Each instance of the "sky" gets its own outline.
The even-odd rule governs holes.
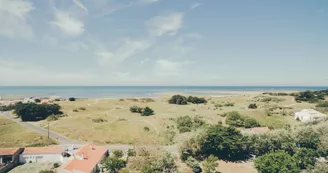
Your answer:
[[[50,86],[57,85],[93,86],[116,85],[205,85],[228,86],[240,85],[261,86],[269,85],[286,86],[328,86],[328,0],[277,0],[273,1],[251,0],[91,0],[0,0],[0,85],[27,85],[31,86],[40,85]]]

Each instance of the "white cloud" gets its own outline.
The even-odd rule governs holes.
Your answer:
[[[157,16],[152,18],[146,22],[146,24],[149,28],[149,31],[151,35],[157,36],[161,36],[166,34],[171,35],[175,35],[178,31],[183,25],[183,19],[184,15],[183,13],[173,12],[165,15],[159,16]]]
[[[61,31],[67,35],[72,36],[78,36],[84,33],[85,29],[84,28],[84,23],[70,15],[70,13],[66,12],[58,11],[60,10],[55,10],[55,19],[49,23],[58,27]]]
[[[156,75],[165,76],[180,76],[182,75],[186,65],[193,63],[189,61],[181,61],[181,62],[164,59],[158,59],[156,62],[154,67],[154,71]]]
[[[24,0],[0,0],[0,36],[3,36],[11,38],[29,38],[33,36],[33,31],[32,27],[28,24],[27,20],[29,12],[30,12],[34,9],[33,4],[29,2]]]
[[[73,0],[74,3],[79,7],[87,12],[88,12],[88,9],[84,6],[86,5],[82,4],[79,0]]]
[[[202,4],[199,3],[198,3],[191,5],[190,10],[191,8],[191,10],[196,8],[200,6]]]
[[[140,2],[147,4],[151,4],[159,1],[160,0],[140,0]]]
[[[126,59],[133,56],[134,55],[149,48],[153,43],[153,42],[147,39],[127,39],[129,40],[125,40],[123,44],[114,52],[108,51],[103,48],[103,46],[98,46],[94,53],[98,58],[99,62],[103,65],[114,64],[123,62]]]

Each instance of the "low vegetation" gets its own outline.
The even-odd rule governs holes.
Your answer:
[[[132,106],[131,108],[130,106],[130,111],[133,113],[140,113],[142,117],[143,116],[149,116],[154,115],[154,110],[150,109],[152,108],[147,107],[143,108],[136,106]]]
[[[260,127],[260,124],[253,118],[248,117],[240,115],[238,112],[234,111],[232,112],[228,112],[226,115],[226,124],[231,125],[229,126],[240,127],[250,128],[255,127]]]
[[[323,108],[328,108],[328,101],[321,101],[323,102],[319,102],[316,106],[316,107]]]
[[[295,100],[298,102],[308,102],[313,103],[323,100],[325,100],[325,96],[328,96],[328,89],[324,90],[316,91],[308,91],[310,90],[306,91],[300,92],[296,94],[295,95]]]
[[[77,100],[73,97],[71,97],[67,100],[71,101],[75,101]]]
[[[177,127],[180,133],[191,132],[191,131],[196,129],[204,125],[205,125],[205,121],[200,116],[196,116],[193,118],[192,118],[189,116],[180,116],[182,117],[178,117],[176,120]]]
[[[257,105],[254,103],[250,104],[249,104],[248,108],[251,109],[257,109]]]
[[[198,104],[207,103],[207,100],[205,98],[201,98],[192,96],[189,96],[188,98],[184,96],[180,95],[175,95],[171,97],[168,102],[171,104],[185,105],[189,104],[187,103],[189,102],[193,104]]]
[[[291,94],[279,92],[279,93],[266,92],[262,94],[265,94],[263,95],[277,96],[288,96]]]

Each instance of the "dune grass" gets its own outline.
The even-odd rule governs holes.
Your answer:
[[[47,137],[34,132],[10,120],[0,117],[0,148],[15,147],[36,146],[43,146],[48,144],[56,144],[56,142],[55,141],[51,139],[48,141]]]

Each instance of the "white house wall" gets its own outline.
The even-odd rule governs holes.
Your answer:
[[[19,162],[22,163],[29,163],[30,161],[34,163],[35,162],[40,162],[38,163],[47,162],[53,162],[51,163],[58,162],[63,163],[63,158],[61,154],[20,154],[19,158]]]

